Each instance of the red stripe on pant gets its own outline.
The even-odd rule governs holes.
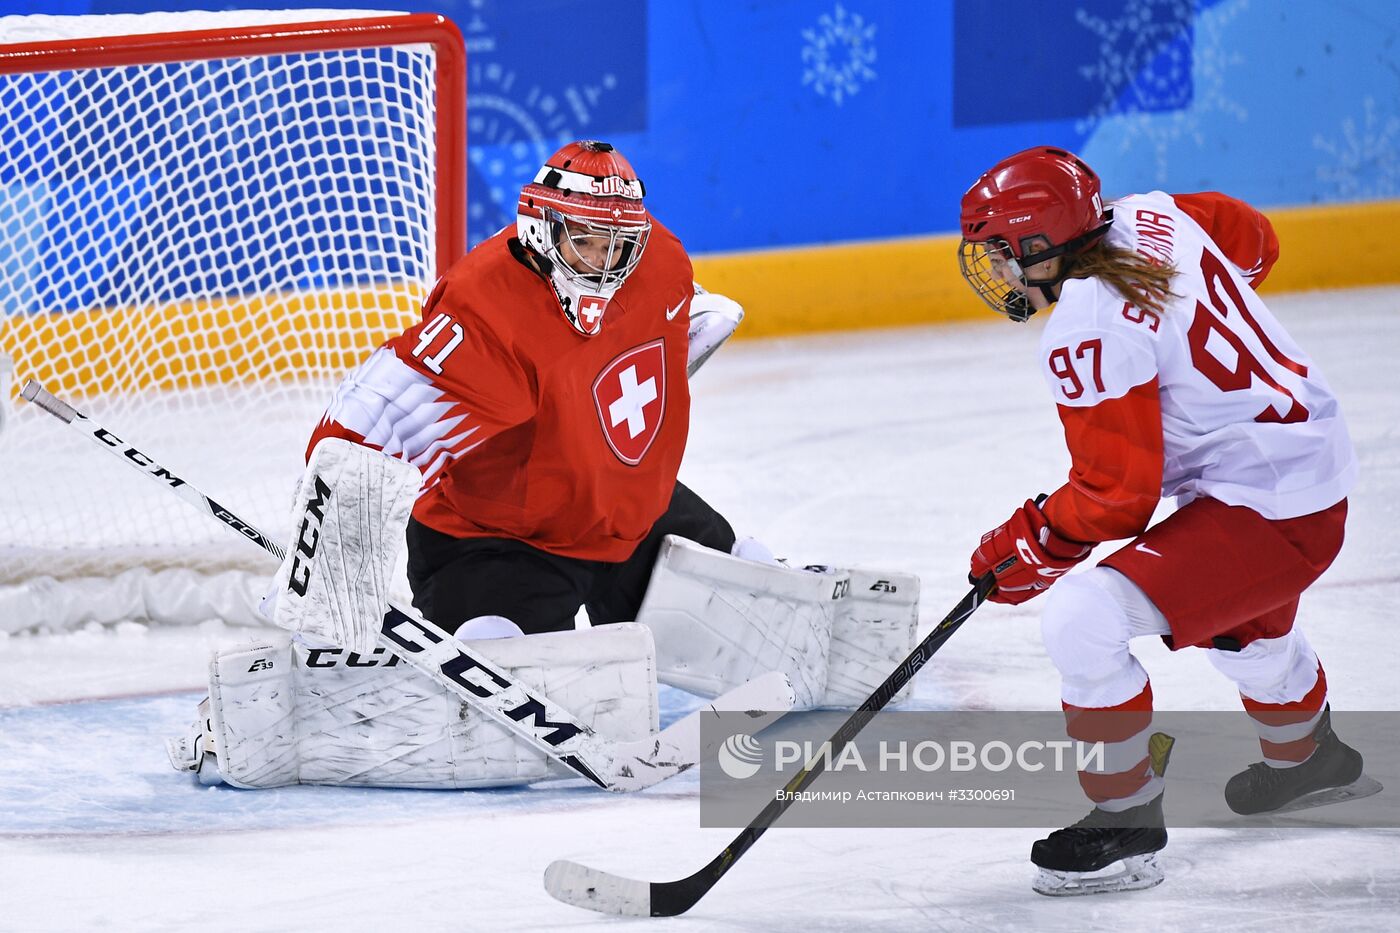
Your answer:
[[[1316,747],[1316,740],[1310,735],[1301,739],[1284,743],[1277,743],[1269,741],[1261,737],[1260,744],[1264,757],[1272,761],[1301,763],[1311,756]]]
[[[1130,797],[1144,787],[1152,777],[1149,758],[1145,757],[1129,771],[1110,774],[1082,771],[1078,772],[1079,783],[1086,796],[1096,804]]]
[[[1112,744],[1127,741],[1150,729],[1152,717],[1152,692],[1149,680],[1140,693],[1126,701],[1113,707],[1089,708],[1063,703],[1068,735],[1079,742]],[[1078,778],[1085,795],[1096,804],[1129,797],[1141,790],[1154,776],[1151,770],[1149,757],[1145,757],[1124,772],[1105,773],[1079,770]]]
[[[1298,701],[1280,704],[1264,703],[1241,694],[1241,700],[1248,714],[1255,722],[1263,755],[1267,760],[1282,762],[1302,762],[1312,754],[1317,746],[1312,734],[1284,742],[1273,741],[1268,729],[1306,723],[1316,718],[1327,702],[1327,685],[1325,672],[1319,662],[1314,686]]]
[[[1322,709],[1326,699],[1327,686],[1325,673],[1319,661],[1316,676],[1316,682],[1306,695],[1297,701],[1279,704],[1261,702],[1241,694],[1243,706],[1252,718],[1265,726],[1285,726],[1305,722],[1312,718]]]

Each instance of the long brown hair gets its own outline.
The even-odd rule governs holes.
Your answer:
[[[1170,289],[1171,282],[1177,271],[1173,265],[1160,263],[1128,249],[1110,246],[1102,240],[1075,257],[1068,278],[1095,278],[1107,284],[1123,298],[1139,308],[1161,313],[1168,298],[1175,296]]]

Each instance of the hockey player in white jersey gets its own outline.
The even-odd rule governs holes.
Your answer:
[[[1273,810],[1316,792],[1349,784],[1361,776],[1361,756],[1330,730],[1324,669],[1294,621],[1300,595],[1331,563],[1341,547],[1347,496],[1358,470],[1339,405],[1319,372],[1255,293],[1279,255],[1270,221],[1246,204],[1218,193],[1133,195],[1104,205],[1098,176],[1063,148],[1038,147],[1012,155],[983,174],[961,199],[961,273],[989,306],[1018,322],[1055,307],[1040,341],[1040,365],[1060,414],[1073,465],[1067,482],[1041,503],[1027,500],[1005,523],[984,535],[971,558],[971,575],[996,574],[995,602],[1021,603],[1056,585],[1041,614],[1045,646],[1061,675],[1061,697],[1071,739],[1109,743],[1103,771],[1080,771],[1081,787],[1096,806],[1086,818],[1033,844],[1037,892],[1071,894],[1147,887],[1163,880],[1154,855],[1168,840],[1161,809],[1170,737],[1151,731],[1152,693],[1147,673],[1128,648],[1132,637],[1161,636],[1173,649],[1202,646],[1216,668],[1234,681],[1258,732],[1263,758],[1227,782],[1225,800],[1242,815]],[[1064,576],[1102,541],[1129,539],[1129,543],[1087,572]],[[1159,497],[1177,496],[1179,510],[1149,529]]]

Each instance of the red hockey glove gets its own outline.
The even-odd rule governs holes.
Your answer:
[[[987,598],[994,602],[1017,604],[1027,601],[1046,589],[1057,579],[1090,554],[1092,546],[1066,539],[1053,532],[1036,502],[1029,500],[1004,523],[984,536],[971,558],[970,583],[989,573],[994,575],[996,587]]]

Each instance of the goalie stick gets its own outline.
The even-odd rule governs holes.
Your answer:
[[[701,717],[722,711],[787,711],[793,703],[792,687],[785,674],[767,673],[729,692],[658,733],[640,740],[618,742],[600,735],[560,707],[517,682],[459,640],[415,612],[390,605],[382,621],[379,643],[463,700],[592,783],[612,791],[632,791],[651,786],[696,764]],[[27,381],[20,395],[184,500],[281,560],[286,552],[266,534],[51,393],[34,380]]]
[[[783,814],[797,797],[823,772],[825,757],[819,753],[784,786],[785,793],[776,795],[721,853],[690,876],[671,882],[647,882],[616,875],[567,860],[556,860],[546,868],[543,884],[550,895],[567,904],[604,913],[628,916],[676,916],[692,908]],[[924,665],[980,605],[995,585],[990,573],[979,580],[950,613],[928,634],[829,740],[831,759],[837,759],[842,750]]]

